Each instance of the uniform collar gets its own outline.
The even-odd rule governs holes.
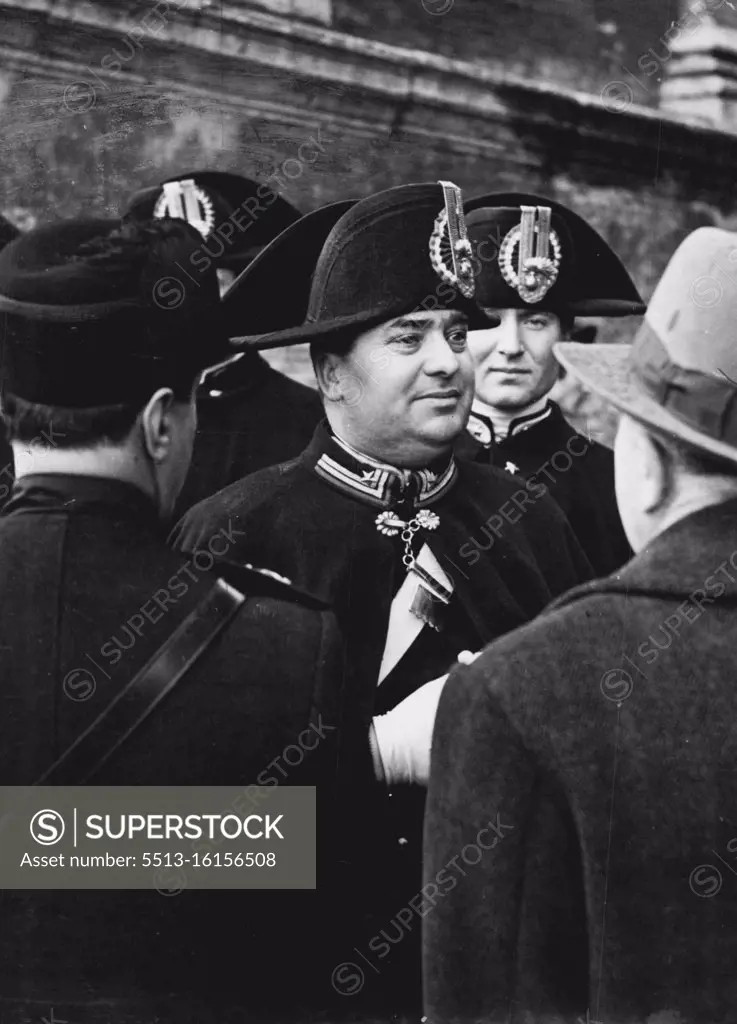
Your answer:
[[[501,411],[485,404],[475,397],[467,429],[484,446],[489,447],[495,440],[501,442],[527,430],[551,416],[554,406],[551,400],[546,395],[523,411],[523,415],[516,415],[511,419]]]
[[[153,500],[132,483],[112,478],[67,474],[38,473],[25,475],[15,481],[10,499],[3,509],[2,515],[6,516],[33,508],[73,513],[99,508],[109,511],[124,512],[126,516],[145,521],[159,530],[163,529]]]
[[[331,432],[325,420],[318,427],[309,450],[315,458],[314,469],[317,475],[337,489],[374,507],[385,509],[408,503],[416,509],[428,507],[440,500],[456,482],[458,471],[452,454],[435,461],[427,467],[416,470],[403,469],[379,461],[357,450]]]

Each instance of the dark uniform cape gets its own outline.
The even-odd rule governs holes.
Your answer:
[[[263,468],[295,457],[305,448],[324,412],[317,391],[290,378],[272,368],[264,358],[254,351],[246,351],[239,359],[208,375],[198,391],[198,426],[191,466],[176,508],[175,521],[191,506],[239,479]]]
[[[598,576],[609,575],[630,559],[632,552],[623,529],[615,498],[613,454],[610,450],[576,432],[566,420],[557,404],[550,400],[544,412],[512,420],[507,438],[495,441],[492,426],[488,418],[473,411],[469,422],[471,429],[490,436],[492,442],[486,447],[467,430],[459,438],[455,448],[459,457],[494,465],[504,470],[509,462],[517,468],[511,471],[546,487],[566,516],[579,542]]]
[[[214,582],[207,546],[192,560],[168,549],[151,500],[131,485],[113,480],[59,475],[23,477],[0,518],[0,782],[4,785],[32,784],[106,706],[210,590]],[[151,891],[5,892],[0,893],[0,1018],[5,1023],[46,1017],[52,1005],[60,1018],[76,1022],[121,1019],[135,999],[141,1014],[130,1019],[201,1020],[243,1017],[243,1005],[277,1007],[290,1000],[301,1011],[314,975],[312,920],[328,913],[324,892],[184,892],[168,898]],[[345,756],[333,743],[341,716],[342,668],[334,618],[322,603],[260,572],[223,567],[219,573],[249,598],[232,621],[164,701],[92,780],[94,785],[237,785],[257,782],[263,774],[289,785],[317,784],[322,816],[328,819],[336,758]],[[283,777],[273,760],[311,724],[322,734],[314,753]],[[225,557],[237,538],[236,525],[225,522],[211,549]],[[97,687],[87,701],[73,699],[80,677],[68,675],[79,669],[90,671]],[[295,987],[283,985],[283,972],[289,972]]]
[[[426,482],[424,507],[440,516],[438,529],[419,531],[415,555],[424,539],[456,587],[443,633],[427,627],[377,691],[377,680],[386,637],[392,599],[407,574],[401,560],[404,548],[399,536],[385,536],[377,530],[376,516],[391,505],[400,508],[405,521],[418,510],[400,505],[417,478],[401,483],[397,474],[376,472],[369,463],[355,461],[336,443],[323,422],[306,451],[297,460],[262,471],[235,484],[191,510],[174,532],[179,546],[191,551],[228,521],[244,532],[231,556],[249,562],[257,551],[261,560],[334,606],[345,638],[345,656],[349,674],[346,721],[358,737],[367,731],[373,715],[387,711],[423,683],[444,674],[462,649],[478,650],[486,643],[532,618],[556,595],[592,575],[591,570],[558,508],[545,497],[531,504],[515,524],[506,522],[498,537],[484,526],[520,487],[519,481],[492,468],[465,463],[453,470],[453,461],[437,468],[436,479]],[[421,805],[412,811],[401,800],[384,801],[372,809],[391,837],[383,850],[356,851],[353,866],[356,918],[362,897],[368,908],[367,923],[345,937],[343,960],[356,960],[354,945],[366,952],[368,942],[384,928],[397,935],[389,922],[420,887]],[[367,968],[367,990],[388,983],[389,969],[382,961],[378,977]],[[386,825],[389,806],[403,805],[393,832]],[[353,805],[367,806],[355,786]],[[467,549],[474,536],[486,547]],[[397,948],[401,958],[411,945],[405,941]],[[413,824],[405,816],[417,813]]]
[[[623,1024],[678,1020],[692,1024],[723,1024],[736,1018],[737,880],[734,876],[737,829],[737,645],[737,499],[695,513],[666,530],[618,574],[569,593],[530,624],[500,640],[470,667],[452,675],[443,691],[436,720],[426,820],[425,881],[437,884],[433,909],[424,904],[426,1013],[433,1024],[455,1021],[600,1021]],[[478,846],[459,866],[437,879],[452,857],[471,842]]]

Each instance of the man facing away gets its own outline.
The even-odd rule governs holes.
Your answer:
[[[731,269],[737,247],[737,234],[703,227],[683,241],[662,277],[633,346],[557,346],[562,364],[623,413],[615,443],[616,499],[635,558],[616,575],[567,593],[531,623],[491,645],[470,667],[452,673],[442,692],[435,725],[425,838],[425,1011],[431,1022],[605,1021],[609,1024],[674,1021],[703,1024],[732,1021],[737,1000],[737,887],[733,876],[737,830],[736,670],[737,596],[737,350],[734,343],[737,293]],[[464,874],[451,889],[443,877],[444,867],[459,850],[466,850]]]
[[[576,316],[620,317],[644,313],[645,307],[629,275],[609,245],[587,222],[565,206],[535,195],[519,192],[478,196],[465,204],[469,235],[475,254],[477,302],[501,322],[469,333],[469,347],[475,360],[475,399],[466,431],[457,439],[456,452],[524,477],[531,486],[545,487],[564,512],[597,575],[607,575],[625,563],[631,555],[616,507],[612,452],[573,429],[549,394],[561,372],[553,353],[554,344],[570,336]]]
[[[520,481],[493,468],[454,461],[452,443],[465,426],[473,391],[473,367],[466,341],[467,325],[487,323],[473,302],[473,283],[459,188],[446,182],[400,186],[356,203],[329,231],[316,261],[306,322],[259,339],[259,345],[309,342],[326,416],[300,458],[244,479],[190,510],[176,530],[178,546],[190,551],[223,522],[232,521],[243,532],[232,556],[249,562],[255,554],[334,606],[345,641],[350,722],[360,732],[427,683],[446,672],[462,650],[472,651],[534,616],[557,594],[592,574],[561,512],[548,498],[532,495]],[[419,791],[385,800],[373,846],[357,849],[351,871],[366,914],[345,942],[345,955],[385,934],[392,936],[382,947],[402,958],[412,946],[391,919],[420,886],[419,851],[423,793]],[[249,275],[278,274],[282,248],[297,245],[299,223],[270,245],[243,275],[240,290],[244,323],[258,306],[259,291],[247,289]],[[375,730],[387,779],[405,783],[401,730],[388,729],[382,716]],[[397,968],[394,990],[390,966],[382,963],[363,995],[385,984],[394,1011],[419,977],[417,964]],[[354,786],[352,803],[363,811],[363,796]]]
[[[247,785],[275,774],[274,759],[308,729],[304,760],[278,783],[320,785],[321,814],[328,817],[336,761],[372,770],[367,734],[349,751],[335,745],[342,707],[342,664],[334,619],[323,604],[268,573],[226,565],[239,537],[238,523],[225,521],[187,558],[166,547],[167,525],[189,463],[196,427],[195,388],[203,369],[228,346],[219,324],[220,295],[214,270],[203,273],[195,289],[180,271],[201,241],[184,221],[168,220],[138,226],[111,221],[80,221],[35,229],[0,253],[0,315],[4,340],[2,410],[15,456],[17,483],[0,520],[0,778],[3,786],[32,784],[42,778],[126,686],[137,678],[151,694],[146,715],[130,737],[105,760],[82,745],[80,761],[65,761],[53,783],[109,785]],[[245,957],[263,984],[249,995],[249,1006],[305,1006],[311,981],[309,923],[326,904],[315,892],[260,893],[186,892],[168,900],[153,889],[148,892],[3,892],[0,966],[3,1020],[27,1019],[34,1000],[69,1007],[69,1019],[87,1024],[107,1001],[136,1019],[203,1020],[216,1004],[218,1019],[227,1019],[230,1004],[242,1017],[241,965]],[[182,654],[174,633],[187,620],[198,639],[191,666],[180,678],[139,676],[152,657],[175,665]],[[112,750],[116,732],[109,719],[103,753]],[[281,986],[281,970],[291,971],[295,989]]]

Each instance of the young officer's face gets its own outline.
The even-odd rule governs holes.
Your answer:
[[[525,408],[549,392],[557,380],[559,366],[553,354],[553,345],[563,339],[560,318],[551,312],[526,310],[505,309],[492,311],[502,319],[499,327],[469,332],[469,348],[474,359],[476,395],[490,407],[512,410]]]
[[[407,467],[422,466],[448,449],[467,422],[473,395],[473,363],[468,349],[466,320],[462,312],[434,310],[414,312],[381,325],[362,334],[345,355],[331,356],[339,401],[331,403],[329,391],[326,407],[333,428],[359,450],[380,460]]]

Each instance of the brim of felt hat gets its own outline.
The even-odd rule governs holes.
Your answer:
[[[576,377],[591,391],[603,398],[613,406],[657,433],[676,438],[699,450],[737,464],[737,448],[709,437],[676,417],[650,397],[637,382],[631,371],[631,344],[580,344],[572,342],[562,342],[554,345],[554,354],[562,366]]]
[[[413,302],[376,311],[365,311],[349,316],[314,322],[306,322],[299,326],[262,335],[231,338],[231,345],[247,347],[259,350],[284,347],[305,343],[314,344],[336,342],[343,336],[364,332],[396,318],[408,315],[415,312],[424,312],[422,307]],[[493,322],[471,303],[469,305],[445,307],[448,312],[456,310],[465,314],[468,318],[469,330],[487,329],[491,326],[498,326],[500,321]]]

